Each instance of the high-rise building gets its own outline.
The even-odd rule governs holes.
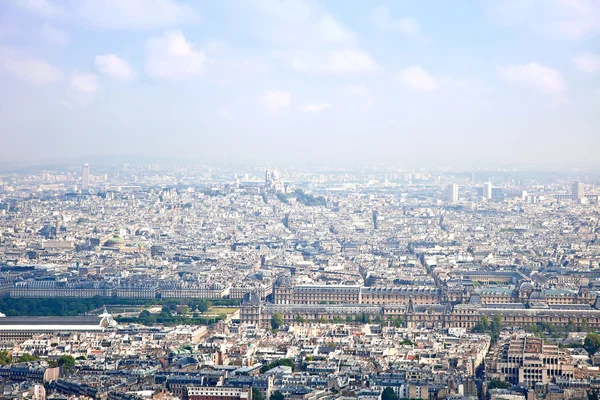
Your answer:
[[[82,189],[85,190],[89,190],[90,176],[90,167],[87,163],[83,165],[82,170]]]
[[[572,199],[575,200],[581,200],[585,197],[584,188],[584,184],[581,182],[576,182],[572,184]]]
[[[447,186],[447,201],[452,203],[457,202],[458,202],[459,196],[459,188],[458,184],[453,183]]]
[[[490,182],[485,182],[483,186],[483,197],[488,200],[492,198],[492,183]]]

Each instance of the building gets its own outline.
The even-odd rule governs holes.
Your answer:
[[[90,167],[87,163],[83,165],[82,170],[82,190],[89,190],[90,186]]]
[[[103,332],[105,329],[116,326],[116,322],[106,310],[99,316],[42,317],[0,317],[0,342],[9,342],[28,339],[35,335],[46,333],[71,332]]]
[[[488,355],[489,361],[486,362],[486,371],[488,379],[499,379],[513,384],[524,383],[531,388],[538,384],[546,384],[551,383],[561,378],[574,378],[575,368],[568,353],[553,343],[547,342],[542,339],[533,337],[533,335],[517,335],[499,343]]]
[[[490,182],[485,182],[483,185],[483,198],[490,200],[492,197],[492,183]]]
[[[187,387],[187,399],[190,400],[252,400],[252,389],[247,387],[247,388],[218,386],[214,387]]]
[[[451,203],[453,203],[458,202],[459,198],[459,188],[458,184],[453,183],[448,185],[447,190],[447,201]]]
[[[361,287],[357,285],[293,285],[289,276],[281,276],[274,282],[273,289],[273,299],[275,304],[301,305],[318,304],[359,304],[361,301]]]
[[[10,290],[10,297],[21,298],[54,298],[58,297],[81,298],[90,298],[95,296],[106,297],[112,297],[115,293],[116,285],[105,281],[79,281],[75,282],[55,281],[23,281],[21,282],[15,282],[13,286]]]
[[[581,200],[585,197],[584,184],[581,182],[576,182],[572,184],[571,198],[576,201],[580,201]]]

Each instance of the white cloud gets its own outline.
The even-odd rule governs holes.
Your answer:
[[[291,94],[288,92],[277,90],[271,90],[273,91],[268,91],[260,95],[258,99],[258,102],[262,107],[266,111],[270,113],[277,113],[283,109],[288,108],[291,103]]]
[[[359,49],[345,49],[343,50],[319,51],[303,51],[279,53],[275,56],[280,59],[289,67],[297,72],[335,74],[343,75],[365,73],[372,73],[381,69],[369,54]]]
[[[97,75],[90,73],[86,73],[76,72],[72,74],[70,83],[71,89],[75,92],[83,94],[94,94],[98,89]]]
[[[80,0],[68,2],[60,0],[14,0],[16,4],[30,11],[41,15],[47,18],[53,18],[63,22],[116,30],[149,29],[173,26],[192,21],[197,18],[197,11],[187,3],[177,0]]]
[[[226,120],[233,120],[234,118],[234,114],[230,106],[222,106],[218,108],[217,109],[217,115],[222,118]]]
[[[354,38],[354,34],[348,29],[340,23],[330,14],[326,14],[320,19],[319,23],[319,27],[323,38],[328,42],[343,42],[350,41]]]
[[[135,73],[127,62],[127,61],[121,59],[117,56],[113,54],[106,55],[95,56],[95,62],[96,66],[101,73],[114,79],[125,81],[130,81],[135,77]]]
[[[389,7],[384,4],[373,9],[370,14],[370,21],[379,29],[386,32],[400,32],[408,36],[417,37],[422,37],[423,35],[421,27],[418,21],[413,18],[404,16],[396,19],[392,19]]]
[[[415,89],[419,90],[428,91],[432,91],[436,90],[438,86],[434,78],[427,72],[419,66],[413,66],[399,71],[399,77],[402,83]]]
[[[497,69],[498,74],[504,81],[508,83],[532,88],[544,93],[557,94],[561,93],[567,90],[567,85],[560,73],[550,68],[541,65],[534,62],[526,64],[502,66]]]
[[[594,74],[600,73],[600,54],[597,54],[589,52],[585,52],[575,56],[572,61],[576,68],[582,71],[587,73]]]
[[[53,83],[61,80],[64,77],[62,71],[43,60],[22,55],[13,49],[0,48],[0,65],[5,71],[14,75],[19,79],[32,84],[39,85]]]
[[[522,27],[542,36],[559,39],[580,39],[600,33],[600,2],[595,0],[494,0],[488,3],[487,15],[493,21],[502,25]]]
[[[48,23],[45,23],[40,32],[40,36],[43,41],[49,44],[60,46],[66,46],[70,41],[70,36],[68,32],[58,29],[54,27]]]
[[[367,86],[363,84],[358,84],[360,85],[348,85],[347,88],[348,93],[349,93],[356,96],[365,97],[368,95],[368,90]]]
[[[331,105],[327,103],[313,103],[305,105],[302,107],[302,111],[306,112],[317,113],[321,112],[331,107]]]
[[[328,12],[324,4],[317,0],[239,0],[236,4],[243,9],[244,17],[252,27],[253,34],[259,36],[265,41],[274,43],[279,46],[284,45],[288,48],[329,48],[334,44],[345,44],[354,43],[356,35],[339,17]]]
[[[170,31],[161,36],[150,39],[147,43],[146,48],[147,55],[146,68],[148,75],[154,77],[175,80],[179,80],[191,78],[199,76],[204,73],[206,58],[205,53],[201,50],[195,48],[185,37],[180,31]]]

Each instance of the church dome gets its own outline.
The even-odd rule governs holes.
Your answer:
[[[125,242],[125,240],[120,236],[116,234],[115,235],[107,240],[104,244],[105,247],[118,247],[124,244]]]

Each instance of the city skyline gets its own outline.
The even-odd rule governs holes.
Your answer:
[[[600,101],[598,35],[600,31],[600,5],[593,1],[473,1],[457,4],[420,2],[262,1],[193,2],[173,0],[154,0],[145,2],[17,0],[0,4],[0,72],[3,131],[2,161],[16,163],[26,160],[44,162],[115,157],[233,162],[352,164],[403,163],[407,165],[512,166],[597,167],[600,121],[596,110]]]

